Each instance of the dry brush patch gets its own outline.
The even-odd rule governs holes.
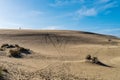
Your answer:
[[[33,52],[29,49],[27,49],[23,47],[21,47],[17,44],[12,45],[14,44],[3,44],[0,49],[0,51],[7,52],[8,50],[9,57],[21,58],[27,55],[27,54],[31,54]]]
[[[109,67],[113,68],[113,67],[106,64],[102,62],[97,58],[99,57],[92,57],[91,55],[87,55],[85,59],[90,62],[101,66]]]
[[[8,73],[7,69],[3,69],[3,67],[0,67],[0,80],[8,80],[6,74]]]
[[[15,49],[17,50],[11,50],[9,51],[10,55],[8,56],[18,58],[22,58],[22,56],[19,50]]]
[[[2,67],[0,67],[0,80],[1,80],[2,76]]]

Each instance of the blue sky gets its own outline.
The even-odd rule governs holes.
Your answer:
[[[5,29],[7,28],[12,29],[18,29],[18,27],[21,27],[25,29],[55,29],[70,30],[74,30],[87,31],[100,33],[113,35],[118,36],[120,37],[120,0],[0,0],[0,28]]]

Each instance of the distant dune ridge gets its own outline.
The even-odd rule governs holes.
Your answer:
[[[5,52],[1,51],[0,52],[0,65],[4,71],[0,71],[0,72],[3,76],[2,78],[0,74],[0,80],[4,78],[7,80],[119,80],[120,78],[119,73],[120,75],[120,52],[120,38],[114,36],[108,35],[100,34],[89,32],[79,31],[59,30],[0,30],[0,46],[4,44],[18,44],[18,45],[31,50],[33,52],[32,53],[22,58],[17,59],[19,58],[9,57],[2,54],[5,54]],[[89,54],[99,58],[100,62],[98,63],[105,66],[101,66],[97,64],[91,63],[85,60],[85,57]],[[5,49],[6,53],[6,55],[9,51],[9,49]],[[111,66],[114,68],[104,67],[106,66]]]

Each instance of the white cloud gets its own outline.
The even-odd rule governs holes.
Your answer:
[[[115,2],[106,3],[108,4],[103,5],[102,9],[106,10],[107,9],[114,8],[112,7],[117,7],[117,5],[118,7],[117,2],[113,1]]]
[[[73,12],[68,12],[68,15],[70,13],[74,14],[70,16],[72,16],[79,17],[77,18],[91,16],[96,16],[101,13],[106,15],[110,13],[112,11],[110,9],[118,6],[118,2],[115,0],[55,0],[55,2],[50,5],[54,7],[59,7],[57,6],[65,8],[64,7],[64,6],[73,5],[77,5],[75,4],[79,5],[79,10],[77,7],[75,11],[75,9],[73,9]]]
[[[87,2],[84,2],[87,4],[82,4],[82,5],[79,10],[76,11],[77,14],[75,14],[79,17],[91,16],[95,16],[101,13],[105,14],[106,15],[110,13],[112,11],[110,9],[118,6],[118,5],[117,1],[107,0],[100,0],[97,2],[95,1],[94,3],[94,0],[90,2],[85,1]]]
[[[95,8],[89,8],[91,9],[87,8],[83,7],[85,8],[81,8],[81,9],[77,11],[77,14],[80,16],[96,16],[97,14],[97,10],[96,12]]]

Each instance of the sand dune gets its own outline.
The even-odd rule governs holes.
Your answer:
[[[0,45],[7,43],[10,44],[17,44],[21,46],[29,49],[35,52],[25,57],[20,59],[6,56],[4,52],[0,51],[0,66],[8,70],[9,73],[5,73],[5,76],[7,76],[8,80],[119,80],[120,78],[119,74],[120,72],[120,64],[119,66],[120,58],[120,39],[116,37],[108,35],[99,34],[88,32],[79,31],[51,30],[0,30]],[[111,68],[97,65],[92,63],[86,62],[85,58],[87,54],[91,54],[93,56],[98,57],[101,62],[107,65],[112,66],[115,68]]]

